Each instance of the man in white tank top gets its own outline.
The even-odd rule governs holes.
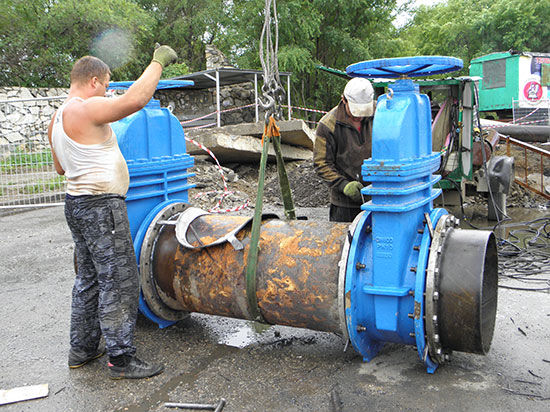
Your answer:
[[[65,215],[74,240],[77,272],[72,294],[70,345],[68,364],[70,368],[77,368],[103,355],[106,350],[109,357],[108,368],[112,379],[151,377],[163,372],[164,366],[142,361],[135,356],[134,331],[138,308],[139,288],[137,264],[132,242],[124,199],[129,183],[128,169],[110,124],[142,109],[153,96],[164,67],[174,62],[178,56],[169,46],[161,46],[155,50],[152,61],[139,78],[124,95],[114,98],[105,98],[111,74],[108,66],[99,59],[87,55],[75,63],[71,72],[71,84],[67,100],[53,116],[48,132],[56,172],[67,177],[68,185],[65,206]],[[101,335],[105,340],[105,350],[100,345]]]

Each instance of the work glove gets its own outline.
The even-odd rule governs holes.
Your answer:
[[[152,61],[157,62],[164,68],[173,63],[177,60],[177,55],[175,51],[170,47],[166,45],[162,45],[162,46],[157,43],[155,47],[155,51],[154,52]]]
[[[358,203],[362,201],[362,197],[360,191],[363,187],[363,186],[360,182],[356,181],[352,181],[347,184],[346,185],[343,190],[344,195],[345,195],[350,198],[355,202]]]

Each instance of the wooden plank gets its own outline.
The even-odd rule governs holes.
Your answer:
[[[0,390],[0,405],[3,405],[22,401],[46,397],[48,396],[49,392],[48,384],[42,384],[40,385],[36,385],[20,387],[10,389],[6,390]]]

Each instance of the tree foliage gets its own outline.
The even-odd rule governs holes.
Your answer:
[[[391,15],[396,6],[395,0],[278,0],[277,5],[279,32],[279,47],[278,58],[280,70],[292,72],[292,88],[293,102],[298,105],[328,109],[336,103],[346,81],[316,69],[318,64],[343,70],[349,64],[373,58],[396,54]],[[259,41],[264,23],[265,0],[251,0],[234,3],[228,10],[226,27],[227,35],[222,38],[219,45],[226,54],[230,56],[237,66],[244,68],[259,68]]]
[[[225,2],[221,0],[137,0],[136,2],[155,19],[154,36],[156,41],[162,44],[169,44],[177,52],[180,59],[188,66],[191,71],[205,70],[205,45],[215,43],[223,33],[222,23],[226,21],[226,13]]]
[[[68,86],[68,72],[76,59],[89,53],[106,60],[113,72],[113,80],[131,80],[136,78],[150,61],[154,42],[172,45],[179,55],[178,65],[165,72],[163,77],[205,69],[205,45],[214,44],[238,67],[245,69],[260,69],[259,42],[264,20],[264,0],[0,0],[0,85],[23,86]],[[521,51],[550,52],[550,2],[537,0],[449,0],[415,10],[413,19],[404,27],[397,29],[391,23],[399,8],[396,0],[278,0],[279,43],[278,58],[280,71],[292,72],[292,104],[322,109],[328,109],[336,104],[346,81],[318,70],[315,66],[322,65],[342,70],[350,64],[370,59],[410,55],[447,55],[461,57],[465,64],[464,75],[472,58],[492,52],[513,49]]]
[[[6,84],[26,86],[68,86],[68,74],[75,60],[87,54],[97,55],[109,64],[113,72],[113,79],[126,77],[143,69],[146,61],[143,49],[150,56],[154,47],[152,36],[153,18],[134,2],[129,0],[88,0],[84,2],[73,0],[48,1],[44,0],[0,0],[4,10],[8,9],[8,15],[0,21],[0,44],[2,72],[0,84]]]
[[[411,23],[401,31],[400,36],[408,42],[408,47],[414,55],[447,55],[463,58],[464,68],[460,74],[467,74],[470,60],[479,56],[498,51],[506,51],[512,49],[521,51],[550,52],[550,27],[547,22],[550,18],[550,2],[537,0],[448,0],[447,2],[429,6],[422,6],[417,10]]]

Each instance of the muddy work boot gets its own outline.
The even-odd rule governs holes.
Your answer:
[[[68,365],[70,369],[78,368],[88,363],[93,360],[101,357],[105,352],[105,348],[100,346],[97,350],[91,353],[81,350],[73,348],[70,349],[68,359]]]
[[[110,362],[108,364],[109,374],[112,379],[138,379],[156,376],[164,371],[164,366],[160,364],[151,364],[143,361],[134,356],[124,356],[123,365],[116,365]]]

